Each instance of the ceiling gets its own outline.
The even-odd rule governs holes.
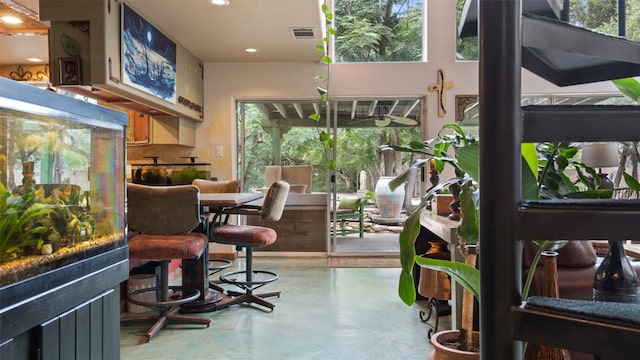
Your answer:
[[[127,5],[168,36],[186,48],[203,62],[301,62],[320,63],[322,55],[315,46],[322,44],[323,22],[320,9],[321,0],[229,0],[231,4],[224,6],[214,6],[207,0],[127,0]],[[48,60],[47,22],[39,22],[39,0],[0,0],[0,17],[5,12],[19,13],[28,21],[26,26],[16,27],[0,23],[0,65],[25,64],[28,57],[37,57]],[[413,127],[419,124],[421,105],[418,98],[405,99],[351,100],[338,102],[339,127]],[[256,104],[273,121],[283,124],[291,123],[295,126],[316,126],[317,122],[307,119],[320,108],[320,103],[285,101]],[[308,36],[294,36],[294,29],[301,30]],[[246,53],[245,48],[257,48],[257,53]],[[150,113],[144,108],[138,109],[127,106],[133,110]]]
[[[224,6],[214,6],[207,0],[130,0],[126,3],[171,38],[185,47],[203,62],[321,62],[321,54],[315,47],[322,43],[322,25],[319,0],[230,0],[231,4]],[[26,36],[24,30],[15,30],[0,22],[0,64],[25,64],[27,56],[48,59],[48,44],[46,34]],[[6,11],[8,7],[37,17],[39,6],[38,0],[0,0],[0,12]],[[309,29],[313,32],[311,37],[295,38],[292,29]],[[246,53],[245,48],[257,48],[257,53]],[[41,25],[36,21],[34,27]]]

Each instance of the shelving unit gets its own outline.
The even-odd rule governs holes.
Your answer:
[[[579,300],[533,298],[527,303],[521,303],[521,269],[520,261],[522,241],[533,239],[570,239],[575,240],[640,238],[640,228],[636,225],[640,212],[640,202],[615,200],[551,201],[525,201],[521,199],[520,148],[521,142],[564,141],[621,141],[640,140],[640,106],[587,107],[573,106],[521,107],[521,66],[560,86],[593,82],[640,75],[640,45],[623,39],[595,33],[557,21],[522,15],[520,0],[479,0],[480,47],[480,138],[493,141],[481,141],[480,162],[481,172],[480,197],[482,253],[481,264],[482,303],[481,310],[481,359],[505,360],[522,359],[521,341],[550,345],[596,355],[606,359],[637,359],[637,340],[640,333],[640,321],[633,317],[640,312],[640,305],[586,302]],[[523,7],[532,0],[522,0]]]

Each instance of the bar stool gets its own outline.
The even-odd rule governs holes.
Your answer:
[[[253,248],[272,245],[277,239],[277,233],[271,228],[262,226],[246,225],[235,225],[227,224],[228,216],[234,214],[256,216],[261,216],[262,221],[279,221],[282,215],[290,187],[288,183],[280,180],[273,183],[266,193],[262,206],[258,208],[249,206],[243,206],[226,209],[218,213],[211,229],[211,237],[213,241],[218,243],[235,245],[238,250],[244,248],[246,252],[246,262],[245,269],[228,272],[220,276],[220,280],[224,283],[235,285],[244,291],[226,291],[232,297],[224,306],[243,303],[257,303],[271,310],[276,306],[263,298],[280,296],[280,291],[277,291],[255,294],[255,290],[278,279],[278,274],[265,270],[257,270],[253,268]]]
[[[240,180],[218,180],[194,179],[191,183],[198,188],[201,193],[235,193],[240,192]],[[231,266],[231,260],[220,258],[208,258],[208,276],[212,276]],[[223,288],[219,286],[220,280],[209,280],[209,286],[210,288],[220,292],[224,292]],[[205,213],[211,222],[213,214]]]
[[[129,294],[128,300],[135,304],[148,307],[160,313],[153,315],[121,317],[121,324],[143,321],[156,321],[146,334],[147,342],[161,329],[165,327],[169,321],[181,323],[209,325],[211,319],[177,315],[181,305],[194,301],[202,295],[198,289],[179,286],[169,286],[169,263],[174,259],[197,259],[202,257],[208,245],[207,235],[191,231],[199,226],[204,219],[200,218],[198,188],[192,185],[170,186],[150,186],[128,183],[127,188],[127,219],[129,231],[139,233],[128,239],[129,253],[131,258],[160,261],[160,285],[152,288],[140,289]],[[155,291],[157,301],[144,301],[137,299],[138,294]]]

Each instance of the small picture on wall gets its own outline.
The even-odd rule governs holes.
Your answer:
[[[81,85],[81,62],[80,57],[64,57],[59,59],[60,85]]]

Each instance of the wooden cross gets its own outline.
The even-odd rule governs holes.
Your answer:
[[[437,84],[431,85],[428,86],[428,90],[437,92],[438,102],[438,116],[443,118],[446,113],[445,102],[446,104],[446,90],[450,89],[454,87],[454,82],[445,82],[445,71],[439,68],[437,78]]]

